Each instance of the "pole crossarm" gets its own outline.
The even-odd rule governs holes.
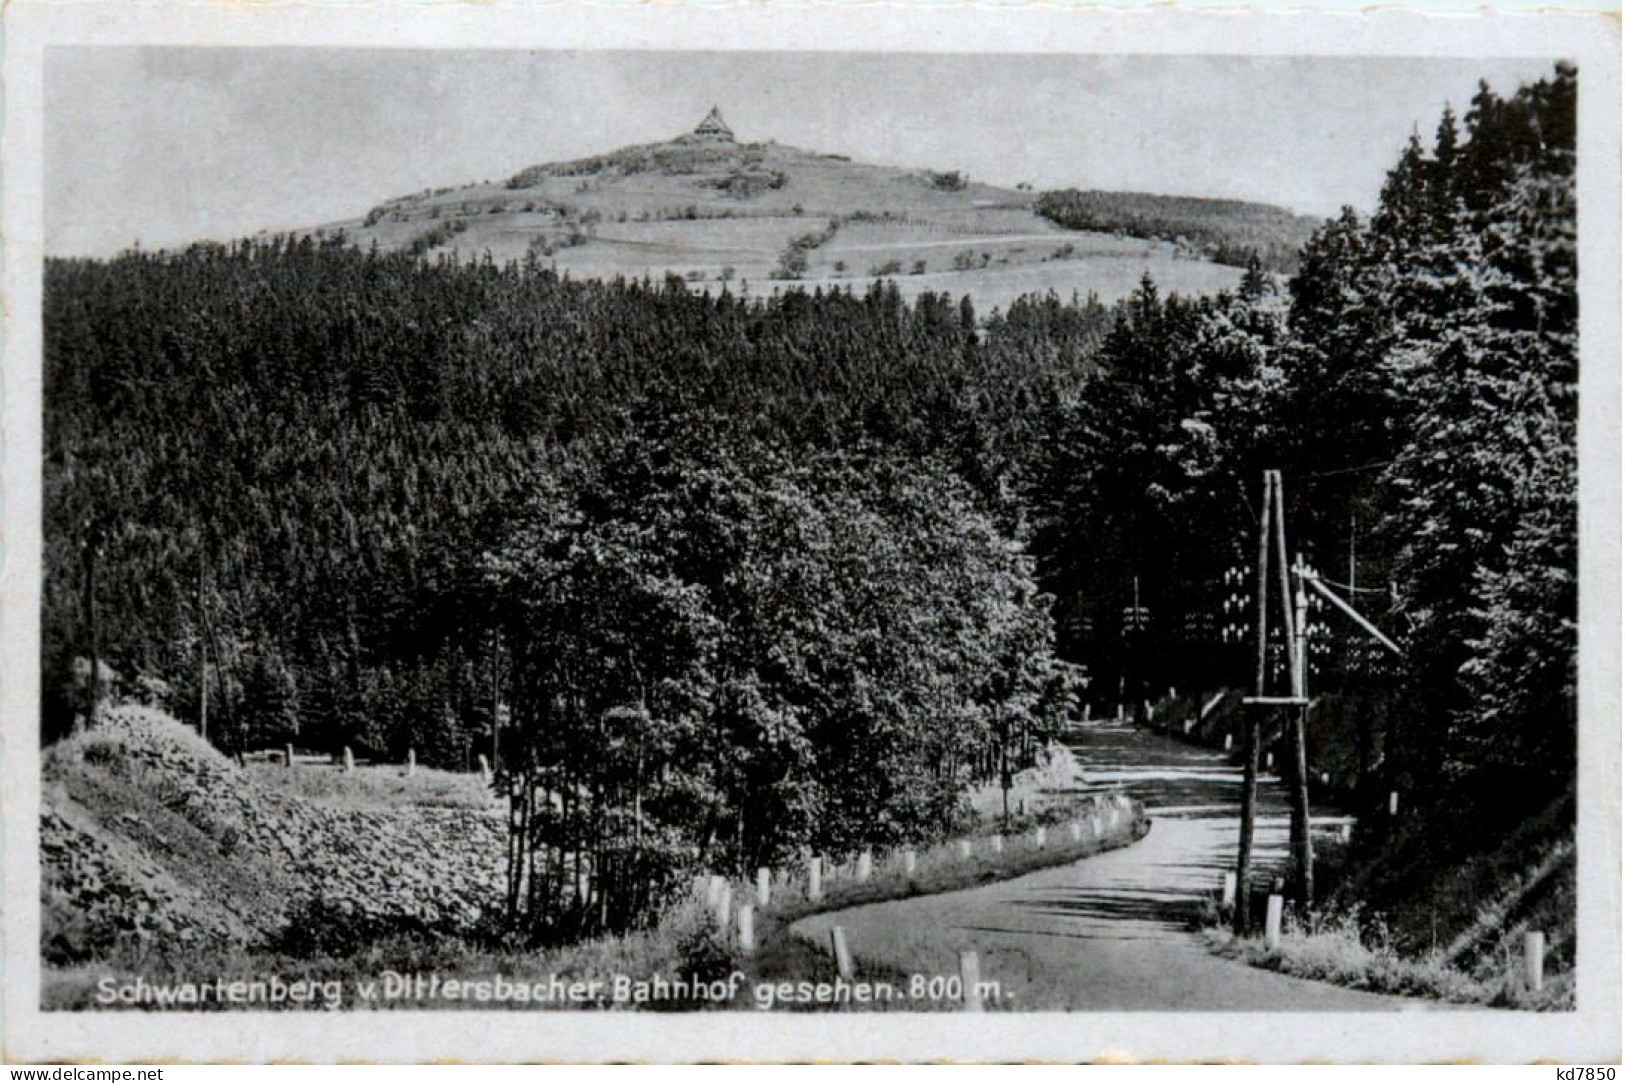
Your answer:
[[[1322,582],[1317,574],[1308,569],[1292,568],[1293,572],[1302,580],[1335,606],[1380,643],[1396,655],[1403,657],[1404,653],[1401,647],[1378,629],[1368,620]]]

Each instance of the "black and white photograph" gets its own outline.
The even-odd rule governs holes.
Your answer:
[[[490,1028],[573,1026],[845,1025],[880,1035],[918,1017],[1000,1054],[1000,1027],[1066,1012],[1102,1043],[1144,1012],[1222,1057],[1218,1015],[1339,1020],[1324,1059],[1446,1059],[1384,1036],[1567,1026],[1517,1057],[1618,1056],[1618,31],[1597,48],[1565,49],[1578,34],[1435,38],[1416,53],[899,47],[625,43],[296,41],[53,41],[37,51],[37,250],[26,256],[36,356],[7,355],[7,379],[33,388],[38,443],[7,441],[8,477],[34,477],[38,566],[5,597],[38,631],[8,643],[7,764],[39,799],[7,809],[8,868],[27,862],[27,925],[9,921],[7,999],[44,1028],[94,1015],[121,1033],[309,1017],[461,1036],[464,1058],[484,1059],[460,1011]],[[1581,136],[1586,93],[1601,88],[1616,129],[1596,149]],[[1580,268],[1593,227],[1617,265]],[[639,1059],[692,1060],[678,1036]],[[1598,422],[1613,461],[1581,461]],[[1581,198],[1587,168],[1603,177],[1595,217]]]

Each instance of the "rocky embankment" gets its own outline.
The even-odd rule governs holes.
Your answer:
[[[97,730],[54,746],[45,757],[41,815],[42,939],[47,962],[72,963],[105,955],[109,951],[176,943],[273,944],[293,936],[320,943],[324,925],[439,928],[472,925],[503,894],[505,825],[499,803],[466,808],[424,807],[405,801],[371,809],[281,792],[221,755],[188,728],[158,712],[135,706],[109,710]],[[300,772],[333,769],[301,765]]]

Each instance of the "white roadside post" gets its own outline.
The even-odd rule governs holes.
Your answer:
[[[1276,950],[1280,947],[1283,902],[1282,895],[1272,893],[1268,898],[1267,902],[1265,935],[1266,947],[1270,950]]]
[[[712,874],[708,880],[706,898],[708,906],[715,908],[720,900],[725,882],[723,876]]]
[[[969,840],[961,839],[957,841],[957,849],[958,857],[962,860],[969,859],[972,855],[972,844]]]
[[[982,1012],[984,1007],[980,995],[980,983],[979,960],[977,952],[973,950],[962,950],[959,954],[959,964],[963,1010],[970,1012]]]
[[[1071,839],[1074,843],[1082,841],[1082,824],[1076,820],[1069,822],[1068,826]]]
[[[905,876],[914,876],[917,865],[917,857],[915,849],[906,849],[903,853],[903,864]]]
[[[729,930],[733,911],[731,886],[728,882],[724,881],[719,892],[715,906],[716,921],[725,939]]]
[[[415,750],[409,749],[407,755],[407,769],[406,773],[408,778],[415,777],[416,763]]]
[[[1045,849],[1047,838],[1046,828],[1041,825],[1034,828],[1033,844],[1035,849]]]
[[[830,929],[832,949],[835,958],[837,973],[840,978],[849,980],[854,977],[855,971],[852,957],[847,944],[843,928],[839,926],[834,926]]]
[[[1002,834],[994,834],[991,838],[991,849],[994,854],[1002,854],[1004,846],[1004,839]]]
[[[352,773],[355,768],[355,763],[353,753],[349,746],[345,746],[343,750],[343,773]]]
[[[859,882],[866,882],[872,877],[873,864],[872,853],[868,850],[863,850],[857,860],[856,877]]]
[[[1225,736],[1224,745],[1224,751],[1230,752],[1232,749],[1233,738],[1231,734],[1227,733]]]
[[[765,908],[771,903],[771,870],[766,867],[762,867],[757,870],[757,905]]]
[[[1542,991],[1544,980],[1544,960],[1545,936],[1543,932],[1535,931],[1527,931],[1524,937],[1524,961],[1526,986],[1532,992]]]
[[[1388,806],[1388,812],[1391,817],[1397,816],[1399,804],[1399,795],[1397,791],[1390,791]]]
[[[740,907],[738,913],[738,941],[740,949],[746,953],[754,952],[756,945],[754,927],[754,909],[752,905],[747,904]]]
[[[808,873],[807,896],[810,901],[819,901],[822,896],[822,857],[814,856],[808,859]]]
[[[1228,871],[1223,874],[1222,889],[1222,906],[1226,908],[1233,908],[1236,902],[1237,882],[1235,871]]]
[[[284,767],[291,768],[294,764],[294,751],[291,743],[284,746]]]

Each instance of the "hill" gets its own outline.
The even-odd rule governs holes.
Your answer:
[[[970,295],[983,312],[1028,293],[1096,294],[1108,302],[1128,295],[1147,272],[1166,290],[1200,295],[1233,287],[1241,272],[1212,259],[1182,231],[1156,233],[1119,228],[1137,202],[1162,198],[1128,194],[1125,213],[1084,229],[1039,213],[1045,203],[1035,193],[977,183],[958,173],[875,165],[770,142],[740,142],[707,121],[694,131],[662,143],[629,146],[594,157],[530,166],[507,179],[427,190],[385,201],[359,219],[330,223],[315,233],[339,232],[364,247],[511,260],[533,256],[577,278],[682,278],[696,286],[762,293],[794,280],[809,287],[865,289],[878,278],[895,278],[905,298],[929,291]],[[1215,202],[1205,211],[1206,237],[1236,224],[1219,250],[1235,264],[1245,264],[1240,245],[1257,234],[1256,220],[1304,222],[1277,208]]]

